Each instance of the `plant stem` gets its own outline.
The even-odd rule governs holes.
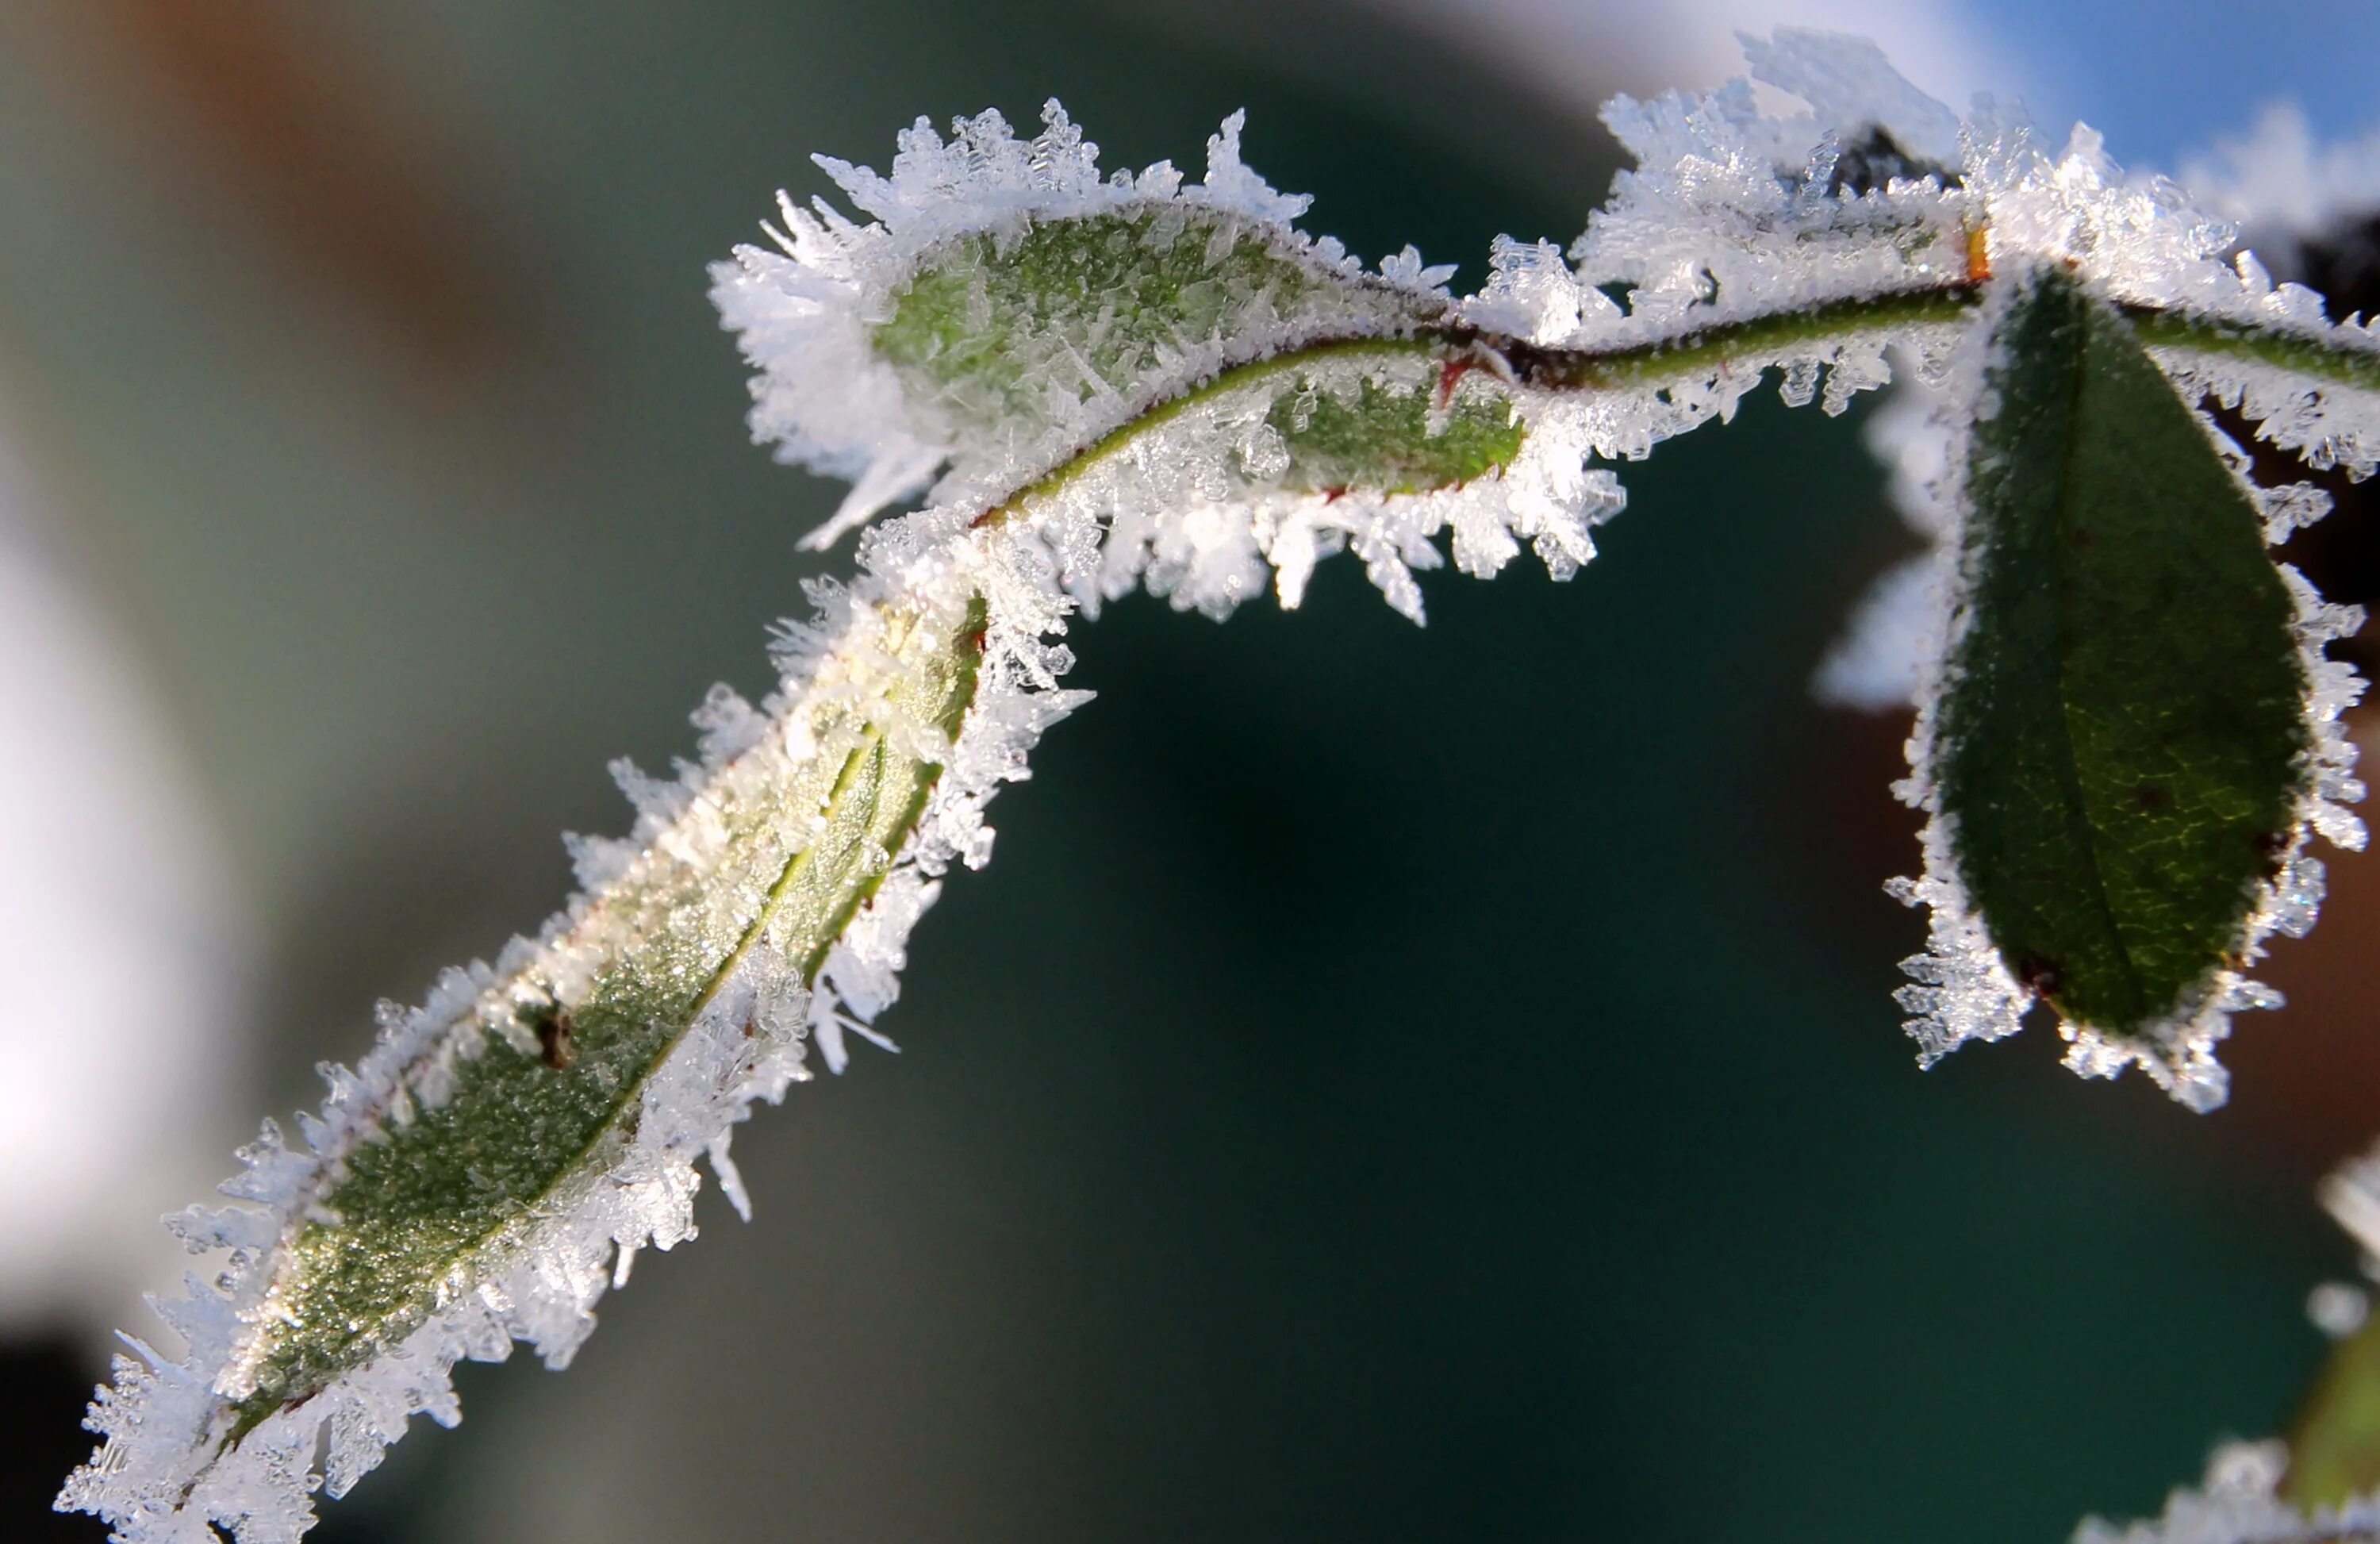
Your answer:
[[[2263,363],[2295,374],[2365,391],[2380,392],[2380,349],[2344,346],[2299,332],[2260,328],[2145,307],[2129,306],[2122,308],[2143,344]]]
[[[998,524],[1025,505],[1062,491],[1099,461],[1204,402],[1265,379],[1331,360],[1431,356],[1484,368],[1531,389],[1556,392],[1607,390],[1645,386],[1705,371],[1742,355],[1766,355],[1791,346],[1834,341],[1871,331],[1954,323],[1981,302],[1982,284],[1965,281],[1757,315],[1645,342],[1597,349],[1548,347],[1462,325],[1428,328],[1402,337],[1325,339],[1223,371],[1182,394],[1159,401],[986,511],[977,524]],[[2144,344],[2259,362],[2328,383],[2380,393],[2380,346],[2358,346],[2291,331],[2264,328],[2156,307],[2128,305],[2121,308]]]

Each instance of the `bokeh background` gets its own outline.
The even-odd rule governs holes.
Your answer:
[[[2148,1512],[2219,1437],[2277,1430],[2323,1352],[2303,1297],[2355,1260],[2311,1200],[2315,1177],[2380,1129],[2370,952],[2380,943],[2380,872],[2338,860],[2333,916],[2273,966],[2294,1005],[2241,1023],[2231,1107],[2194,1119],[2142,1084],[2081,1085],[2041,1030],[1920,1076],[1888,996],[1921,929],[1878,888],[1914,862],[1913,819],[1888,798],[1906,719],[1821,709],[1806,681],[1867,580],[1908,550],[1858,428],[1764,401],[1626,472],[1633,505],[1578,581],[1433,579],[1418,632],[1332,566],[1295,617],[1260,602],[1223,628],[1137,600],[1082,635],[1080,683],[1100,691],[995,808],[1000,861],[954,883],[921,930],[888,1055],[804,1088],[738,1137],[759,1218],[747,1228],[707,1194],[698,1246],[646,1259],[566,1378],[528,1359],[462,1372],[466,1428],[418,1430],[322,1526],[324,1541],[1377,1539],[2058,1539],[2086,1512]],[[2362,5],[1876,0],[1269,0],[666,5],[638,0],[6,0],[0,7],[0,1536],[95,1540],[96,1526],[46,1514],[108,1339],[182,1263],[152,1220],[218,1179],[260,1113],[312,1101],[312,1064],[367,1045],[370,1006],[539,921],[569,886],[558,832],[624,827],[606,759],[665,765],[710,681],[764,688],[763,632],[824,560],[793,548],[837,495],[746,443],[744,370],[705,304],[703,265],[751,233],[774,188],[823,191],[810,150],[882,164],[907,121],[1062,97],[1115,163],[1197,162],[1216,121],[1246,106],[1250,160],[1367,257],[1413,241],[1475,283],[1492,234],[1572,236],[1617,164],[1596,103],[1733,74],[1732,27],[1799,20],[1871,32],[1937,94],[2022,96],[2046,123],[2088,117],[2127,162],[2174,166],[2288,97],[2327,135],[2362,127],[2380,18]]]

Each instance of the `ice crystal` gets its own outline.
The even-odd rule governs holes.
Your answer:
[[[2361,1498],[2306,1515],[2277,1493],[2287,1468],[2288,1451],[2279,1441],[2222,1445],[2210,1457],[2201,1488],[2174,1489],[2158,1519],[2120,1526],[2097,1518],[2087,1519],[2073,1535],[2074,1544],[2329,1544],[2380,1536],[2380,1499]]]
[[[1876,580],[1858,603],[1844,635],[1830,650],[1813,680],[1813,691],[1825,703],[1870,711],[1912,707],[1921,699],[1923,663],[1935,655],[1946,613],[1937,587],[1938,557],[1954,528],[1956,488],[1953,463],[1957,420],[1939,393],[1915,371],[1905,371],[1866,424],[1866,442],[1888,471],[1888,497],[1911,530],[1927,543],[1928,552],[1898,565]]]
[[[1745,40],[1752,74],[1707,95],[1666,94],[1648,103],[1616,97],[1602,116],[1638,165],[1619,175],[1610,202],[1594,213],[1573,249],[1576,322],[1538,328],[1531,341],[1594,346],[1658,335],[1697,324],[1888,292],[1937,287],[1966,274],[1966,231],[1975,200],[1943,165],[1958,155],[1958,118],[1899,77],[1871,43],[1833,34],[1782,28],[1771,41]],[[1838,178],[1845,146],[1880,132],[1909,151],[1908,175],[1863,188]],[[1513,285],[1546,286],[1544,273],[1508,249],[1486,294],[1493,300]],[[1764,114],[1754,92],[1755,80],[1803,99],[1809,112]]]
[[[2266,258],[2294,267],[2304,245],[2338,240],[2380,212],[2380,130],[2353,140],[2320,144],[2301,109],[2277,103],[2261,113],[2246,136],[2219,138],[2211,153],[2185,162],[2180,178],[2204,209],[2236,225],[2241,239]]]
[[[2328,1282],[2318,1284],[2310,1293],[2305,1308],[2309,1322],[2328,1338],[2338,1341],[2353,1334],[2366,1323],[2371,1310],[2370,1295],[2366,1288],[2347,1283]]]

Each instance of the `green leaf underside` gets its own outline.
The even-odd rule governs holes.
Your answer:
[[[2303,781],[2305,683],[2287,591],[2265,548],[2256,506],[2119,313],[2056,270],[2033,277],[1999,325],[1989,379],[1998,411],[1976,426],[1969,474],[1973,510],[1965,557],[1973,590],[1937,722],[1941,808],[1954,821],[1958,872],[2004,960],[2070,1021],[2116,1034],[2146,1028],[2196,1004],[2211,975],[2239,951],[2257,883],[2274,871]]]
[[[2292,1503],[2305,1510],[2334,1506],[2380,1487],[2380,1318],[2376,1318],[2335,1347],[2289,1438],[2289,1465],[2282,1491]]]
[[[913,399],[933,403],[959,425],[1008,432],[1047,422],[1050,390],[1061,384],[1085,401],[1103,390],[1129,396],[1162,354],[1257,334],[1292,318],[1306,322],[1422,321],[1441,309],[1387,289],[1325,272],[1279,245],[1267,229],[1242,216],[1188,204],[1164,204],[1138,210],[1031,221],[1020,230],[958,236],[932,250],[892,298],[891,315],[872,329],[874,348],[897,371]]]
[[[1298,492],[1358,490],[1384,493],[1413,493],[1466,482],[1509,463],[1518,453],[1525,432],[1510,399],[1501,394],[1461,393],[1431,420],[1436,392],[1427,387],[1409,391],[1378,385],[1368,376],[1362,379],[1352,402],[1303,380],[1273,401],[1266,421],[1281,438],[1292,459],[1276,484]]]
[[[775,735],[747,755],[776,759],[757,781],[716,777],[703,797],[716,802],[727,838],[714,863],[666,862],[652,881],[610,898],[592,925],[614,943],[568,1015],[571,1058],[561,1068],[494,1034],[458,1070],[451,1098],[357,1147],[322,1202],[334,1220],[307,1223],[285,1246],[275,1270],[274,1300],[286,1311],[257,1368],[256,1392],[235,1407],[233,1440],[289,1402],[305,1398],[419,1326],[453,1290],[468,1283],[474,1261],[568,1197],[569,1186],[596,1173],[633,1128],[642,1086],[744,955],[765,941],[811,982],[838,935],[876,890],[919,818],[941,768],[896,751],[880,725],[833,708],[812,718],[816,753],[794,760]],[[932,630],[890,620],[900,675],[890,699],[901,710],[954,735],[974,697],[986,610],[978,597],[956,626]],[[551,1035],[552,1012],[524,1022]]]

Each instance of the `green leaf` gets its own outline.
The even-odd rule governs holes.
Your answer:
[[[772,735],[708,783],[702,796],[720,840],[654,843],[629,877],[576,924],[558,953],[590,962],[585,980],[565,991],[548,980],[512,983],[517,1032],[491,1034],[455,1060],[448,1097],[411,1110],[353,1148],[277,1258],[258,1338],[244,1356],[250,1390],[227,1414],[231,1440],[401,1341],[576,1185],[597,1182],[632,1130],[646,1082],[746,955],[765,944],[811,985],[834,942],[880,882],[920,816],[941,766],[904,750],[888,723],[926,723],[953,736],[975,695],[986,609],[978,598],[953,623],[887,614],[879,642],[891,671],[882,709],[844,697],[810,715],[808,737]]]
[[[2289,1465],[2282,1491],[2289,1501],[2303,1510],[2333,1506],[2380,1488],[2380,1318],[2337,1343],[2291,1432]]]
[[[1361,377],[1352,396],[1338,395],[1306,377],[1274,399],[1265,421],[1280,437],[1289,460],[1276,485],[1303,492],[1358,489],[1390,493],[1412,493],[1468,482],[1512,461],[1525,434],[1510,396],[1500,391],[1453,395],[1447,387],[1402,390]],[[1442,381],[1460,368],[1449,363],[1441,373]],[[1450,399],[1435,414],[1440,396]]]
[[[2056,268],[2027,278],[1996,328],[1984,418],[1973,436],[1965,611],[1936,727],[1940,808],[1953,822],[1957,870],[2005,964],[2072,1025],[2135,1036],[2195,1013],[2216,973],[2240,953],[2257,894],[2287,844],[2306,775],[2305,681],[2289,594],[2264,546],[2257,506],[2119,312]]]
[[[1316,334],[1394,332],[1443,315],[1444,303],[1344,270],[1288,231],[1223,209],[1175,202],[1126,211],[1029,219],[1021,229],[959,235],[930,249],[890,297],[888,315],[871,328],[873,348],[898,372],[912,401],[930,405],[955,428],[1011,439],[1068,419],[1067,403],[1111,395],[1131,402],[1210,347],[1233,363]]]

